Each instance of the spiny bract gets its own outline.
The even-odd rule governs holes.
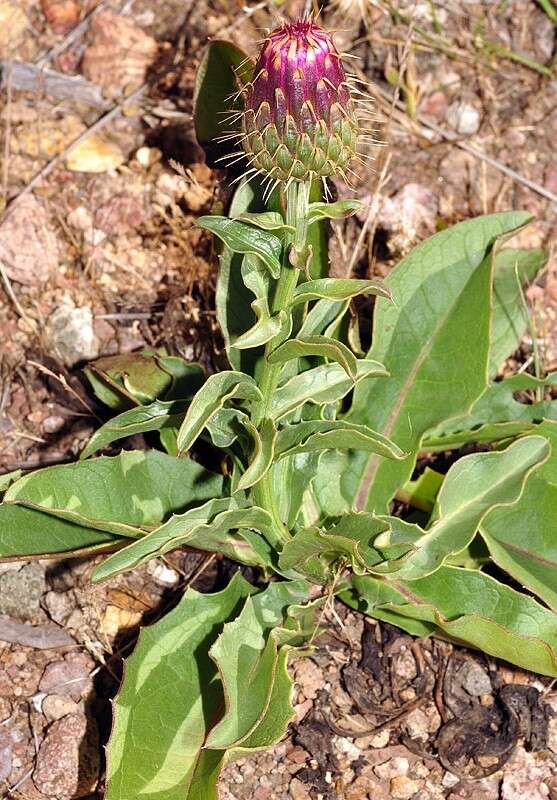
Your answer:
[[[270,34],[265,41],[254,70],[253,79],[246,87],[243,120],[243,146],[252,168],[278,182],[292,179],[306,181],[316,177],[326,178],[338,174],[345,178],[349,163],[355,154],[360,128],[353,95],[341,59],[330,34],[309,19],[292,23],[285,23]]]

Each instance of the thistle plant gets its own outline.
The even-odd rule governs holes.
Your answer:
[[[180,547],[221,554],[255,571],[252,583],[239,570],[221,592],[201,595],[189,587],[173,611],[141,632],[135,652],[127,659],[107,754],[107,800],[210,800],[217,797],[218,774],[228,760],[279,742],[293,717],[289,661],[309,654],[335,597],[353,608],[419,636],[442,636],[548,676],[557,677],[557,515],[557,402],[552,398],[557,376],[520,374],[495,381],[500,365],[515,351],[527,326],[521,284],[533,279],[545,262],[544,253],[500,248],[500,243],[529,222],[528,213],[511,211],[461,223],[421,244],[381,280],[328,277],[327,223],[356,211],[357,201],[328,202],[322,181],[347,176],[364,132],[354,95],[331,37],[312,21],[283,25],[266,38],[256,65],[231,43],[213,42],[201,62],[196,90],[196,132],[213,165],[231,143],[222,163],[247,162],[225,216],[207,215],[197,221],[219,244],[220,269],[216,303],[229,368],[207,376],[200,366],[158,350],[102,359],[85,370],[95,393],[115,414],[91,436],[78,463],[0,478],[0,554],[6,558],[96,554],[92,580],[102,582]],[[353,299],[361,295],[374,307],[371,347],[363,353]],[[98,452],[137,432],[158,437],[150,448],[98,456]],[[435,468],[435,452],[477,444],[482,448],[455,460],[446,474]],[[218,473],[206,467],[207,447],[218,451]],[[526,406],[515,398],[528,391],[538,399]],[[425,453],[431,466],[415,472]],[[223,112],[233,130],[222,134]],[[501,574],[527,589],[518,592]]]

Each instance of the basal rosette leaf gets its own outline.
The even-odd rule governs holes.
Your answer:
[[[383,363],[390,374],[388,381],[369,379],[356,388],[353,405],[346,419],[370,427],[391,439],[409,455],[405,461],[384,461],[357,452],[337,457],[335,470],[341,477],[340,507],[325,506],[326,512],[338,514],[356,504],[358,508],[374,509],[379,513],[386,511],[394,494],[410,477],[423,434],[441,421],[467,412],[487,387],[491,312],[492,250],[498,237],[509,235],[529,221],[530,215],[520,212],[492,215],[462,223],[432,237],[414,249],[389,275],[386,281],[394,302],[379,297],[375,304],[372,347],[368,356]],[[322,461],[322,480],[319,475],[315,484],[319,502],[327,502],[329,462]]]
[[[189,589],[176,608],[155,624],[142,630],[137,646],[126,662],[123,684],[114,704],[114,724],[107,752],[107,781],[106,800],[129,800],[138,796],[150,800],[185,800],[216,799],[216,779],[226,756],[224,751],[203,750],[208,732],[222,714],[223,693],[216,666],[209,655],[209,650],[220,634],[224,624],[239,613],[245,600],[255,590],[237,574],[225,590],[216,594],[201,594]]]
[[[549,443],[543,436],[531,436],[518,440],[502,452],[478,453],[463,457],[451,467],[440,490],[432,524],[421,536],[412,542],[412,549],[405,555],[376,567],[372,570],[397,579],[412,581],[430,575],[450,556],[462,551],[469,545],[486,515],[496,508],[510,506],[519,499],[529,475],[548,458],[550,451]]]
[[[480,526],[480,532],[495,563],[522,585],[542,599],[553,610],[557,612],[557,421],[546,421],[537,426],[536,433],[545,437],[551,447],[551,457],[530,476],[522,494],[516,503],[508,507],[497,508],[485,517]]]
[[[422,636],[437,632],[455,641],[478,649],[492,656],[506,660],[522,668],[553,677],[557,677],[557,629],[555,623],[555,614],[528,596],[506,586],[480,571],[447,566],[443,566],[426,578],[413,581],[387,580],[370,576],[353,576],[352,581],[353,590],[341,593],[341,599],[349,605],[377,618],[396,624],[414,634]]]
[[[154,450],[124,452],[115,457],[101,457],[75,463],[50,467],[27,474],[9,487],[0,506],[0,520],[3,516],[1,554],[10,556],[41,553],[62,552],[142,537],[146,531],[162,523],[167,516],[222,493],[222,477],[209,472],[190,459],[176,459]],[[72,524],[64,525],[43,519],[44,514]],[[100,531],[113,536],[99,536]]]

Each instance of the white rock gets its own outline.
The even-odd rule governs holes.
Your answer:
[[[71,367],[81,361],[95,359],[99,353],[99,344],[93,328],[93,313],[89,306],[75,307],[65,305],[57,308],[51,315],[47,323],[47,338],[50,348],[65,365]]]
[[[459,134],[465,136],[470,136],[475,134],[479,130],[480,124],[480,112],[472,105],[464,101],[456,101],[448,107],[446,114],[446,122]]]

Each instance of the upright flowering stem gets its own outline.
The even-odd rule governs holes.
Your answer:
[[[302,260],[305,256],[307,232],[307,216],[311,183],[292,181],[285,190],[285,223],[296,231],[287,234],[284,250],[283,264],[273,300],[273,314],[288,309],[298,282]],[[263,398],[255,412],[253,422],[258,427],[270,414],[273,397],[278,385],[282,367],[280,364],[272,365],[268,363],[267,357],[286,337],[281,332],[267,344],[259,375],[259,384]],[[256,487],[257,503],[268,510],[272,515],[280,533],[285,540],[291,536],[280,518],[272,472],[268,472]]]

